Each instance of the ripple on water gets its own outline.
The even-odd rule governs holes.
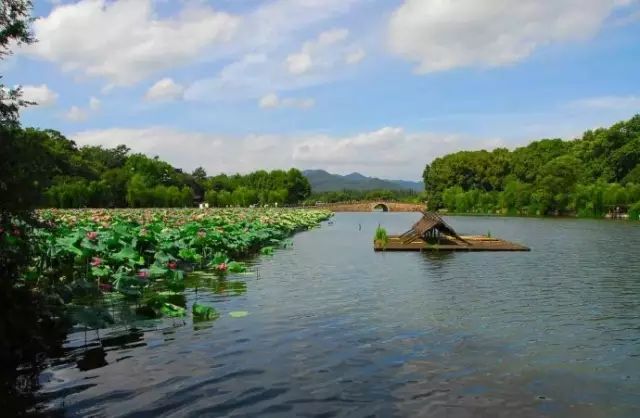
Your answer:
[[[640,401],[636,392],[640,384],[640,258],[634,253],[640,244],[640,229],[630,224],[596,221],[480,218],[450,218],[450,223],[463,233],[490,233],[531,246],[531,253],[373,253],[370,240],[379,223],[391,232],[405,230],[419,214],[379,214],[338,214],[331,225],[295,236],[293,248],[257,260],[255,267],[260,273],[230,279],[244,283],[230,286],[216,282],[187,293],[187,301],[214,305],[223,315],[216,321],[195,324],[171,321],[108,337],[85,348],[83,335],[70,335],[68,357],[57,362],[43,376],[42,402],[61,408],[70,416],[318,416],[541,417],[640,417]],[[78,369],[78,360],[97,347],[102,347],[106,364],[86,372]],[[246,318],[231,318],[227,312],[248,311]]]

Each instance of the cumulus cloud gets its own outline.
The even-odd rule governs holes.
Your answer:
[[[328,20],[350,12],[359,5],[368,2],[369,0],[277,0],[266,3],[246,16],[241,25],[241,32],[245,34],[244,38],[239,40],[246,50],[273,50],[287,41],[294,33],[306,30]]]
[[[46,107],[54,105],[56,103],[59,96],[56,92],[52,90],[45,84],[39,85],[26,85],[21,87],[22,93],[22,99],[31,102],[35,103],[39,106]]]
[[[279,98],[276,94],[272,93],[261,98],[259,102],[259,106],[262,108],[277,108],[279,104]]]
[[[263,97],[273,91],[285,91],[299,89],[324,83],[347,75],[347,67],[351,67],[363,58],[364,51],[346,41],[350,33],[345,29],[333,29],[322,33],[303,44],[300,50],[282,57],[277,54],[255,53],[248,54],[224,67],[215,77],[202,79],[191,84],[185,91],[185,99],[190,100],[201,101],[232,100]],[[349,62],[349,55],[355,52],[359,52]]]
[[[348,64],[352,65],[360,63],[366,56],[366,55],[365,51],[361,48],[359,48],[355,50],[348,53],[345,57],[345,62]]]
[[[68,120],[72,122],[80,122],[85,121],[88,117],[88,112],[87,110],[74,105],[66,112],[64,116]]]
[[[303,169],[312,168],[324,168],[334,172],[346,174],[355,171],[384,178],[397,178],[416,179],[420,177],[425,164],[436,157],[462,148],[467,149],[492,148],[503,145],[500,140],[421,132],[411,133],[397,127],[386,127],[375,131],[362,133],[351,136],[335,136],[318,134],[229,136],[205,133],[187,132],[161,127],[142,129],[117,129],[84,131],[71,136],[79,145],[104,145],[112,147],[121,144],[126,144],[135,152],[142,152],[148,155],[156,155],[188,171],[202,165],[209,173],[226,172],[247,172],[258,169],[269,169],[295,167]]]
[[[72,122],[82,122],[87,120],[91,115],[96,113],[100,110],[102,106],[102,102],[98,98],[91,96],[88,102],[87,107],[82,107],[75,105],[71,106],[68,111],[64,114],[64,118]]]
[[[511,64],[521,60],[530,55],[536,49],[549,43],[584,40],[594,36],[601,27],[604,21],[617,7],[629,4],[632,0],[558,0],[550,1],[528,0],[453,0],[449,1],[435,0],[404,0],[403,4],[392,14],[389,23],[389,41],[392,51],[399,55],[417,63],[416,72],[423,73],[447,70],[460,67],[493,67]]]
[[[259,101],[259,106],[264,109],[287,108],[307,109],[312,108],[315,104],[315,100],[308,98],[296,98],[292,97],[280,98],[276,93],[270,93],[263,97]]]
[[[303,74],[311,70],[315,66],[331,66],[335,60],[334,55],[336,45],[346,40],[349,35],[349,30],[341,28],[327,31],[320,33],[317,39],[305,42],[300,51],[289,55],[286,60],[288,71],[292,74],[296,75]]]
[[[92,96],[89,101],[89,109],[93,111],[97,111],[101,109],[101,100],[97,99],[97,98]]]
[[[162,19],[155,15],[153,0],[122,0],[115,2],[104,0],[81,0],[75,3],[64,4],[54,8],[48,16],[37,18],[33,24],[34,33],[39,42],[25,48],[25,53],[59,64],[64,70],[75,71],[90,77],[103,77],[114,85],[131,85],[158,71],[185,64],[195,60],[210,47],[230,40],[238,26],[239,18],[226,13],[218,12],[202,4],[189,4],[175,17]]]
[[[180,84],[176,83],[172,78],[163,78],[154,84],[146,93],[145,98],[149,101],[172,101],[181,99],[184,93],[184,87]]]

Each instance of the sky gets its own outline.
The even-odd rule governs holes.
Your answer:
[[[22,111],[22,125],[56,129],[81,145],[129,146],[133,151],[159,157],[189,171],[201,165],[211,174],[281,168],[324,169],[341,175],[356,171],[376,177],[413,180],[420,179],[424,166],[438,156],[464,149],[513,148],[541,138],[576,138],[586,130],[608,125],[640,113],[640,0],[94,0],[35,0],[33,31],[39,42],[17,48],[14,55],[0,64],[4,83],[23,86],[24,97],[39,104]]]

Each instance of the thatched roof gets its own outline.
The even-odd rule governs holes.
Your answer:
[[[467,242],[458,235],[454,229],[449,225],[438,215],[432,212],[423,212],[423,217],[411,227],[413,228],[402,235],[409,237],[411,235],[421,237],[419,238],[425,239],[428,232],[435,229],[441,233],[455,238],[464,242]]]

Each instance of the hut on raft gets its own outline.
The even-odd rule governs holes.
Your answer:
[[[390,235],[386,241],[374,241],[374,247],[375,251],[530,251],[527,247],[514,243],[489,236],[471,235],[464,236],[459,234],[443,219],[434,212],[422,212],[423,216],[407,231],[400,235]]]

